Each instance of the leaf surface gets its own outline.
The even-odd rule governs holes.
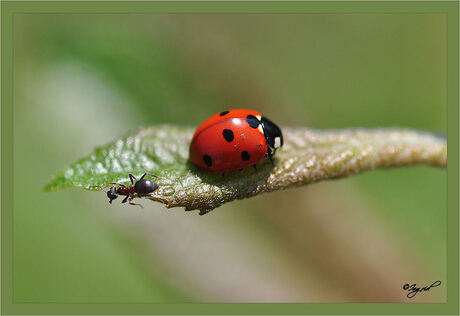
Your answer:
[[[251,168],[222,175],[200,171],[188,161],[189,144],[194,128],[161,125],[141,129],[104,146],[96,148],[92,154],[77,161],[61,172],[45,187],[45,192],[72,187],[78,187],[90,190],[98,190],[97,186],[112,182],[131,184],[127,174],[131,173],[137,177],[147,172],[158,175],[159,188],[151,195],[151,200],[164,203],[168,208],[181,206],[188,210],[198,209],[202,215],[229,201],[246,198],[262,193],[303,185],[323,180],[344,177],[372,169],[424,164],[440,167],[447,167],[447,144],[445,138],[424,132],[399,129],[378,129],[372,130],[358,129],[321,131],[304,128],[283,127],[284,147],[276,153],[274,167],[266,158],[258,164],[258,172]]]

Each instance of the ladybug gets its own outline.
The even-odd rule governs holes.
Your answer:
[[[277,149],[283,145],[283,138],[281,130],[276,124],[256,111],[247,109],[232,109],[234,110],[224,111],[214,115],[207,119],[197,128],[192,139],[190,147],[190,161],[199,168],[209,172],[217,172],[222,173],[240,170],[247,167],[254,166],[265,157],[268,157],[273,164],[272,156],[274,155]]]

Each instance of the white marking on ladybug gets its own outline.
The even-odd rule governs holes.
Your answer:
[[[233,118],[232,121],[233,124],[237,125],[241,125],[241,120],[237,118]]]
[[[260,122],[261,120],[261,115],[257,115],[256,117]]]
[[[263,135],[264,133],[264,132],[261,124],[259,124],[258,129]]]
[[[276,137],[274,143],[274,148],[279,148],[281,144],[281,140],[280,137]]]

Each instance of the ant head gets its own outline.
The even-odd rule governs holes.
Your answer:
[[[107,192],[107,196],[110,200],[109,199],[109,203],[112,203],[112,200],[116,199],[118,196],[118,194],[116,192],[116,187],[111,187]]]

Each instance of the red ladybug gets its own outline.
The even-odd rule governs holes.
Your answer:
[[[235,110],[224,111],[212,116],[202,123],[196,130],[191,142],[190,149],[190,161],[196,166],[206,171],[223,173],[237,170],[256,165],[261,160],[266,156],[273,162],[272,157],[275,153],[276,149],[283,145],[283,139],[281,130],[278,126],[255,110],[241,109],[233,109]]]

